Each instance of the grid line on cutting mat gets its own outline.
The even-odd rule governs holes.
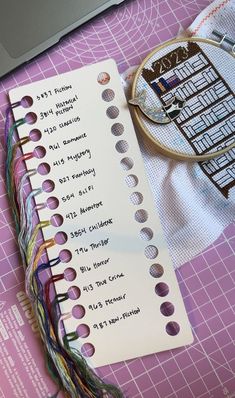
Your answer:
[[[235,351],[234,338],[235,334],[234,313],[235,304],[232,284],[234,276],[232,269],[232,261],[234,261],[235,235],[235,225],[233,224],[224,231],[219,239],[202,254],[176,271],[194,333],[196,337],[193,345],[183,348],[136,359],[122,363],[104,367],[99,370],[108,380],[118,382],[124,389],[129,398],[218,398],[225,396],[231,398],[235,392],[235,378],[232,372],[235,367]],[[58,45],[27,65],[22,67],[1,81],[0,86],[0,131],[1,145],[0,149],[1,167],[0,190],[0,246],[1,262],[8,270],[0,276],[0,291],[7,291],[22,280],[22,274],[17,264],[20,260],[13,232],[13,225],[5,190],[3,165],[4,153],[3,145],[4,115],[7,103],[7,93],[10,88],[74,69],[86,64],[110,57],[115,59],[121,72],[129,66],[139,64],[146,54],[160,42],[173,37],[181,26],[186,27],[205,6],[212,1],[206,0],[170,0],[166,2],[162,0],[134,0],[121,5],[116,11],[106,13],[73,33]],[[230,287],[226,291],[226,282]],[[205,317],[205,308],[208,312]]]

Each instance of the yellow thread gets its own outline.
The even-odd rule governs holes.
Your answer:
[[[37,224],[33,232],[28,244],[26,254],[27,263],[29,263],[35,246],[36,242],[37,235],[40,229],[46,227],[50,225],[50,221],[41,221],[41,222]]]
[[[52,239],[47,240],[41,244],[35,257],[33,264],[33,270],[35,270],[44,250],[54,246],[56,243],[54,238],[50,238]]]

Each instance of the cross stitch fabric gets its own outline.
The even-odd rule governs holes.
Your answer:
[[[140,133],[138,133],[142,153],[149,181],[160,217],[174,266],[178,267],[185,262],[190,260],[216,240],[226,226],[234,220],[235,182],[235,156],[233,150],[215,160],[207,161],[202,164],[176,161],[158,154],[153,145],[149,141],[144,141]],[[201,37],[212,38],[212,31],[215,29],[221,32],[228,32],[230,37],[235,37],[235,28],[233,22],[235,15],[235,0],[225,1],[220,0],[212,3],[200,14],[186,32],[181,32],[180,36],[186,37],[191,35]],[[128,97],[130,97],[130,85],[137,67],[136,66],[127,70],[121,77]],[[219,189],[215,182],[222,178],[222,187],[227,187],[227,191]]]

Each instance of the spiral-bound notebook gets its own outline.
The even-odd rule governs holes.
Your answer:
[[[48,203],[39,213],[39,220],[52,220],[52,224],[42,230],[45,240],[55,237],[58,244],[48,249],[49,260],[61,256],[62,262],[52,269],[53,275],[64,273],[64,279],[54,283],[57,293],[73,292],[68,299],[60,304],[61,314],[69,314],[64,321],[65,333],[77,332],[77,339],[70,343],[71,347],[76,347],[89,357],[96,367],[192,343],[192,333],[162,231],[159,219],[153,203],[134,129],[114,60],[107,60],[99,63],[11,90],[9,94],[11,104],[24,98],[30,107],[19,106],[14,109],[15,121],[29,113],[34,124],[18,126],[19,137],[36,137],[22,147],[24,153],[34,151],[35,157],[26,161],[27,169],[38,169],[37,173],[31,177],[32,190],[43,186],[43,192],[35,197],[36,203]]]

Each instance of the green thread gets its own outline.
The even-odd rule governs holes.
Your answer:
[[[50,225],[50,221],[43,221],[36,225],[34,229],[32,223],[32,208],[31,203],[32,193],[28,195],[25,205],[23,194],[23,184],[30,175],[32,171],[26,173],[21,180],[20,189],[14,185],[14,161],[18,144],[12,146],[14,132],[16,128],[25,123],[25,119],[20,119],[13,124],[9,130],[7,141],[6,176],[7,191],[13,208],[13,212],[19,237],[20,248],[26,272],[26,290],[32,302],[35,314],[38,321],[40,335],[45,345],[46,361],[48,371],[52,378],[59,385],[59,390],[51,398],[56,398],[61,388],[67,392],[71,398],[100,398],[104,397],[123,398],[122,392],[116,387],[110,384],[104,383],[95,373],[93,369],[89,367],[87,362],[80,352],[75,349],[70,349],[69,343],[77,339],[79,335],[75,332],[70,333],[65,336],[63,346],[58,337],[58,330],[60,319],[60,314],[56,306],[69,297],[67,293],[57,295],[53,303],[53,321],[48,318],[48,309],[45,308],[45,294],[44,287],[39,287],[35,276],[40,258],[44,250],[52,247],[55,243],[54,239],[47,240],[41,245],[34,255],[39,229]],[[20,208],[18,210],[15,200],[16,191]]]

